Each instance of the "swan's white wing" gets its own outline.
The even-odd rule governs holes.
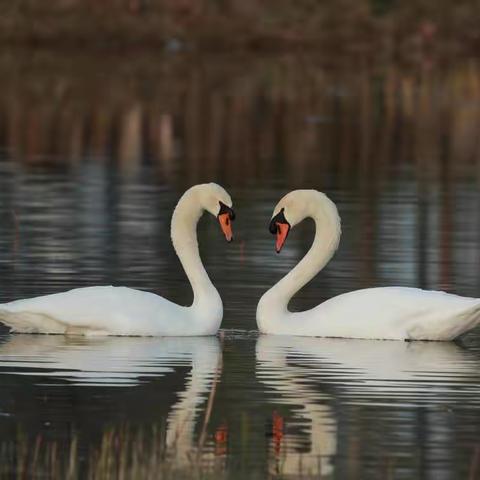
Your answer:
[[[442,292],[400,287],[386,287],[360,290],[344,294],[333,298],[308,311],[296,313],[288,316],[288,333],[300,335],[351,338],[385,339],[438,340],[451,340],[471,329],[480,322],[480,300]]]
[[[100,286],[75,289],[61,293],[12,302],[0,305],[0,321],[11,327],[14,332],[33,333],[53,333],[131,335],[187,335],[191,322],[189,308],[179,306],[155,294],[123,287]]]

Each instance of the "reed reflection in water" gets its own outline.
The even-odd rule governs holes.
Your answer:
[[[366,171],[372,173],[375,181],[391,175],[391,166],[401,163],[415,166],[421,178],[428,176],[443,179],[448,168],[448,175],[462,175],[466,166],[478,161],[477,127],[480,114],[480,71],[477,63],[467,62],[448,67],[415,66],[411,67],[326,67],[315,57],[246,58],[242,57],[201,58],[135,55],[127,67],[123,57],[65,57],[39,53],[0,57],[5,74],[0,81],[1,143],[14,160],[30,164],[47,163],[72,166],[79,162],[112,158],[122,170],[132,172],[145,162],[155,165],[155,171],[163,180],[183,185],[220,177],[227,183],[243,185],[255,179],[287,174],[291,187],[306,183],[325,183],[325,173],[334,168],[343,181],[362,180]]]
[[[236,243],[226,246],[215,223],[206,218],[198,225],[201,256],[225,303],[223,346],[218,339],[77,339],[4,336],[0,349],[0,447],[2,475],[21,475],[35,457],[47,471],[70,469],[69,451],[79,452],[72,467],[78,476],[132,473],[132,465],[161,475],[254,478],[293,476],[340,478],[462,478],[478,476],[478,400],[480,339],[476,331],[465,337],[462,346],[256,337],[255,306],[262,293],[297,263],[311,243],[312,225],[296,227],[282,256],[276,255],[266,227],[276,201],[291,188],[322,189],[339,205],[344,238],[332,262],[293,302],[292,309],[308,308],[345,291],[376,285],[402,285],[439,289],[480,298],[480,210],[478,142],[480,71],[476,63],[371,66],[366,63],[328,65],[318,58],[294,56],[247,58],[136,55],[95,57],[21,53],[0,56],[3,74],[0,80],[0,301],[56,292],[79,286],[110,284],[146,289],[186,305],[192,294],[169,242],[169,218],[180,193],[193,183],[214,180],[229,188],[237,210]]]
[[[256,345],[258,378],[271,389],[275,403],[293,406],[288,422],[279,421],[278,414],[273,423],[271,472],[296,474],[301,468],[313,475],[329,475],[333,470],[332,460],[338,468],[335,472],[339,478],[379,478],[389,476],[411,478],[422,477],[421,468],[426,476],[452,478],[470,466],[459,461],[459,451],[452,446],[452,439],[457,437],[462,427],[451,421],[453,406],[470,407],[478,411],[479,372],[478,356],[452,343],[422,342],[388,342],[272,336],[261,336]],[[426,457],[422,459],[411,454],[413,445]],[[343,455],[350,455],[348,465],[343,462]],[[466,454],[472,455],[471,462],[475,462],[475,450]],[[423,414],[419,406],[427,407],[427,411]]]
[[[348,290],[369,286],[396,284],[446,290],[475,297],[480,294],[479,246],[478,150],[476,130],[479,121],[480,71],[476,62],[465,62],[443,67],[428,64],[413,66],[326,66],[316,57],[206,57],[137,55],[126,64],[123,57],[65,56],[41,52],[31,55],[20,52],[15,56],[2,55],[0,61],[6,73],[0,80],[0,141],[3,159],[0,163],[0,216],[2,223],[0,270],[6,283],[0,291],[1,300],[53,292],[77,286],[112,283],[154,290],[178,302],[191,295],[168,241],[170,213],[182,190],[191,184],[214,179],[228,187],[240,212],[236,226],[238,243],[230,247],[228,262],[216,254],[225,250],[209,224],[200,228],[208,233],[209,242],[203,241],[205,263],[218,273],[220,293],[237,292],[225,303],[229,313],[225,327],[254,328],[252,303],[272,282],[272,273],[292,267],[310,242],[308,227],[292,238],[279,263],[264,225],[279,197],[293,187],[314,187],[327,192],[340,207],[344,234],[339,253],[321,278],[320,288],[306,289],[297,301],[315,303]],[[242,277],[256,269],[258,283]]]
[[[0,349],[0,375],[7,379],[10,375],[28,376],[35,384],[56,389],[60,380],[66,380],[70,386],[85,387],[120,387],[129,388],[150,382],[156,382],[169,375],[179,375],[182,367],[189,370],[182,388],[166,415],[165,425],[146,425],[140,430],[131,427],[147,412],[133,412],[142,405],[132,403],[127,412],[135,414],[131,417],[127,413],[123,419],[124,427],[106,428],[100,439],[99,451],[91,450],[90,476],[103,479],[107,475],[140,475],[143,479],[155,474],[154,468],[175,469],[187,467],[194,456],[201,455],[196,464],[207,472],[217,466],[212,463],[215,459],[210,445],[203,449],[204,440],[196,438],[195,427],[205,421],[205,405],[211,392],[215,390],[221,371],[221,350],[219,340],[214,337],[182,338],[100,338],[92,339],[51,335],[12,335],[4,337]],[[61,444],[57,438],[45,445],[39,445],[45,441],[38,435],[33,444],[29,444],[29,432],[21,432],[20,443],[17,447],[4,443],[2,464],[0,474],[19,473],[19,468],[24,469],[26,475],[38,475],[36,469],[45,470],[43,474],[48,476],[54,473],[60,479],[69,469],[80,479],[81,467],[77,449],[83,449],[82,436],[72,432]],[[93,404],[87,410],[94,416],[105,414],[101,406]],[[37,404],[35,410],[37,415],[48,417],[48,412]],[[55,463],[48,457],[57,447],[62,450],[55,454]],[[3,410],[3,415],[13,415],[18,412],[15,406],[12,413]],[[142,465],[135,465],[135,455],[141,458]],[[146,451],[134,447],[135,441],[140,443]],[[56,398],[57,408],[62,405],[61,398]],[[167,379],[166,388],[174,386]],[[19,457],[21,466],[14,466]],[[32,449],[38,450],[32,458]],[[119,461],[116,457],[120,452],[122,456]],[[155,456],[156,462],[149,466]],[[54,418],[61,413],[54,412]],[[121,440],[124,444],[116,445]]]
[[[478,433],[478,424],[464,426],[463,415],[478,415],[480,358],[471,351],[452,343],[351,341],[295,337],[255,336],[236,331],[217,338],[148,339],[128,338],[88,339],[23,335],[4,337],[0,350],[0,374],[4,380],[4,394],[15,387],[15,378],[25,378],[41,387],[49,400],[53,422],[71,413],[61,407],[64,393],[85,390],[92,404],[85,411],[103,424],[99,437],[85,437],[89,427],[79,424],[66,436],[44,432],[32,437],[30,432],[21,431],[14,442],[2,441],[0,474],[37,472],[55,478],[80,478],[131,477],[139,474],[143,478],[189,476],[241,478],[249,471],[254,479],[267,474],[273,477],[298,476],[305,478],[380,478],[391,474],[403,478],[427,475],[463,478],[475,459],[469,443]],[[129,402],[121,417],[123,421],[110,424],[100,417],[105,414],[103,405],[95,403],[95,399],[114,398],[119,388],[137,401]],[[161,389],[177,388],[167,375],[182,375],[181,368],[190,365],[191,369],[170,406],[162,400]],[[147,422],[150,414],[138,400],[156,391],[157,410],[166,421]],[[27,412],[16,404],[8,411],[3,403],[2,414],[24,417]],[[251,348],[256,352],[256,368],[254,372],[243,367],[250,360]],[[240,362],[232,362],[231,351],[243,343]],[[30,407],[41,405],[42,397],[35,396]],[[452,448],[451,439],[455,438],[461,443]],[[146,423],[137,424],[139,416],[144,416]],[[236,428],[240,416],[244,428]],[[139,390],[141,384],[151,386]]]

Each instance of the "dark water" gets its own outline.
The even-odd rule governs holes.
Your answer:
[[[257,336],[254,311],[260,295],[298,261],[311,243],[313,228],[307,223],[296,228],[279,257],[266,228],[275,202],[290,189],[310,186],[324,191],[337,203],[343,221],[341,248],[327,268],[295,298],[292,308],[309,308],[330,297],[354,289],[377,285],[420,286],[480,297],[480,69],[470,62],[442,68],[426,62],[411,66],[326,65],[317,59],[283,57],[255,59],[217,57],[201,59],[177,57],[89,58],[20,53],[0,56],[5,75],[0,80],[0,302],[82,286],[116,284],[154,291],[176,302],[189,303],[192,294],[169,241],[169,216],[182,191],[192,184],[215,179],[231,192],[237,213],[234,244],[225,243],[213,218],[202,218],[199,235],[202,258],[224,299],[225,313],[221,336],[213,338],[84,338],[1,334],[0,353],[0,474],[6,476],[68,478],[152,478],[178,476],[254,478],[281,477],[458,479],[480,477],[480,331],[473,331],[456,344],[353,341]]]

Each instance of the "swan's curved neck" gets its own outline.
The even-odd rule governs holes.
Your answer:
[[[204,211],[196,198],[187,191],[179,201],[173,213],[171,225],[171,236],[173,245],[177,255],[192,286],[194,297],[192,307],[201,306],[210,307],[212,300],[216,303],[221,302],[220,296],[211,281],[204,267],[199,254],[197,235],[197,224]]]
[[[333,203],[326,199],[323,201],[314,203],[311,210],[305,218],[309,217],[314,220],[316,229],[315,236],[312,246],[302,260],[284,277],[275,285],[271,289],[265,293],[261,300],[261,304],[265,311],[271,315],[275,312],[283,311],[287,310],[288,304],[293,296],[317,274],[321,270],[325,267],[337,249],[341,234],[341,225],[337,210]]]

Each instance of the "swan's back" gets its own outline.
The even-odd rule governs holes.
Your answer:
[[[124,287],[101,286],[74,289],[66,292],[10,302],[0,306],[0,321],[8,325],[14,332],[31,333],[45,333],[103,335],[170,335],[181,334],[181,329],[186,328],[190,317],[188,308],[179,306],[157,295],[147,292]]]
[[[359,290],[343,294],[326,301],[310,311],[294,313],[291,322],[299,325],[299,334],[330,337],[382,339],[439,340],[451,340],[474,327],[480,322],[480,300],[441,292],[402,287],[384,287]]]

